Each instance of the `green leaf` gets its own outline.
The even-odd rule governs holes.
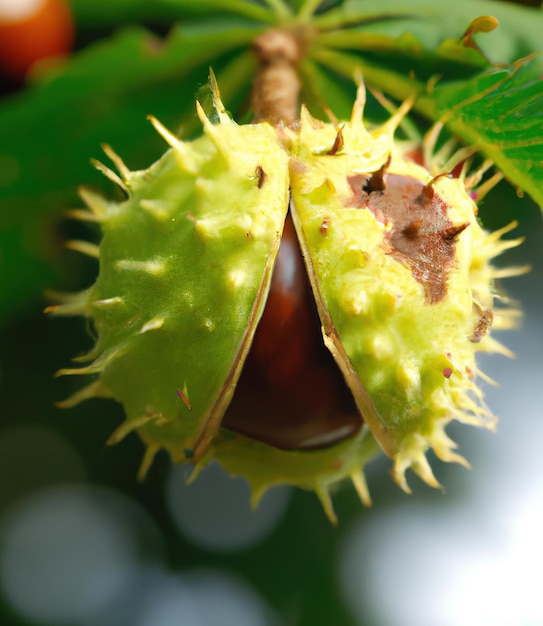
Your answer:
[[[427,49],[416,36],[409,32],[396,36],[365,32],[357,30],[353,32],[338,31],[331,33],[325,33],[315,38],[315,45],[311,51],[312,56],[317,57],[323,52],[348,54],[359,57],[361,63],[374,67],[380,67],[385,71],[396,74],[398,78],[411,76],[420,81],[428,81],[437,75],[457,79],[469,77],[489,66],[488,61],[478,52],[463,46],[458,42],[448,38],[434,49]]]
[[[217,20],[232,15],[243,16],[251,20],[266,23],[273,23],[276,19],[272,11],[258,3],[241,0],[155,0],[117,0],[109,2],[98,2],[94,0],[71,0],[71,5],[77,23],[83,26],[108,26],[123,25],[129,22],[148,20],[153,22],[170,24],[186,17],[190,17],[199,14],[208,16],[213,15]]]
[[[340,7],[317,18],[314,23],[322,28],[338,29],[343,25],[348,26],[355,32],[374,33],[396,37],[409,33],[419,40],[425,49],[434,50],[444,41],[451,38],[460,39],[471,21],[478,16],[491,15],[499,19],[499,26],[496,31],[477,36],[477,42],[492,61],[509,63],[540,49],[543,45],[541,34],[543,30],[543,12],[537,9],[513,5],[492,0],[458,0],[444,4],[442,0],[346,0]]]
[[[408,75],[397,72],[395,68],[390,66],[379,65],[361,55],[349,54],[332,50],[321,49],[312,51],[312,58],[327,69],[331,70],[353,82],[357,72],[362,72],[365,82],[385,92],[399,100],[403,100],[415,93],[421,92],[425,89],[425,84]],[[327,102],[326,93],[320,94],[322,102]]]
[[[301,99],[315,117],[326,120],[329,110],[339,119],[349,119],[356,93],[356,85],[352,79],[345,85],[335,72],[328,71],[325,67],[307,58],[300,66],[300,72],[303,88]]]
[[[436,114],[443,119],[450,130],[468,143],[478,147],[491,158],[512,183],[528,193],[543,207],[543,56],[535,55],[521,60],[509,67],[495,70],[462,83],[436,87],[432,95],[436,108]]]

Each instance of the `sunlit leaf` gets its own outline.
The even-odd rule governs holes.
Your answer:
[[[512,183],[530,194],[536,202],[543,206],[543,60],[539,54],[524,59],[507,68],[495,70],[463,83],[439,86],[434,90],[433,97],[437,108],[436,112],[446,123],[449,129],[468,143],[477,146],[494,161]]]
[[[490,15],[498,19],[500,25],[494,32],[477,35],[477,42],[488,56],[495,62],[512,62],[541,48],[543,44],[541,37],[543,30],[543,12],[536,9],[490,0],[457,0],[445,4],[442,0],[396,0],[346,0],[340,7],[319,17],[317,23],[322,27],[327,26],[332,29],[337,29],[343,24],[350,25],[351,30],[397,37],[408,32],[417,38],[426,49],[434,49],[444,41],[451,38],[461,38],[471,21],[479,16]]]

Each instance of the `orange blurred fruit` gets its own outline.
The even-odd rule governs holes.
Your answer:
[[[45,59],[63,56],[70,52],[74,39],[74,26],[70,8],[65,0],[0,0],[0,67],[3,72],[16,79],[22,80],[37,62]]]

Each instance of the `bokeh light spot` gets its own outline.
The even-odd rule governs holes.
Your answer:
[[[250,508],[250,491],[248,483],[240,478],[232,478],[216,463],[212,463],[202,471],[191,485],[186,483],[191,470],[188,466],[176,466],[172,468],[167,487],[167,503],[172,516],[181,533],[199,545],[211,550],[222,552],[230,552],[250,547],[268,535],[280,520],[287,507],[290,491],[287,487],[273,488],[264,495],[255,511]]]
[[[225,573],[212,570],[198,570],[183,573],[179,576],[164,574],[156,580],[154,585],[149,586],[145,592],[139,618],[133,626],[265,626],[279,623],[272,616],[271,610],[264,601],[251,587],[240,580]]]
[[[129,586],[142,564],[143,537],[152,533],[153,525],[139,506],[113,491],[76,485],[54,487],[37,492],[21,500],[5,514],[1,526],[0,578],[4,594],[16,610],[29,619],[56,625],[88,623]]]

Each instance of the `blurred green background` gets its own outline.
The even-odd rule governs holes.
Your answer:
[[[100,142],[112,144],[132,168],[146,167],[164,150],[145,118],[150,113],[189,136],[197,130],[193,109],[195,95],[207,79],[207,57],[212,54],[228,108],[243,111],[248,87],[240,78],[252,65],[240,49],[255,34],[242,20],[231,21],[231,45],[198,26],[197,3],[191,3],[182,37],[174,31],[162,42],[183,3],[73,0],[76,63],[67,66],[35,68],[25,82],[3,74],[0,124],[0,625],[140,626],[284,625],[301,626],[428,626],[543,625],[543,605],[539,599],[543,545],[540,528],[543,517],[543,357],[543,229],[540,210],[529,197],[519,198],[512,186],[502,183],[487,196],[480,210],[483,224],[493,230],[517,218],[525,243],[499,260],[502,265],[532,264],[532,273],[506,281],[505,290],[525,311],[521,327],[500,339],[518,355],[514,361],[499,356],[482,359],[482,370],[500,382],[499,389],[484,385],[489,407],[501,418],[497,435],[454,426],[450,429],[473,468],[471,472],[431,460],[437,476],[447,493],[431,490],[410,476],[414,493],[409,498],[391,483],[388,460],[378,458],[366,472],[375,506],[363,510],[351,486],[342,486],[333,497],[340,527],[332,528],[314,494],[279,488],[267,495],[256,513],[249,511],[249,487],[212,466],[188,487],[184,482],[191,468],[174,466],[160,453],[143,483],[135,479],[144,448],[134,435],[111,449],[104,443],[123,417],[121,408],[110,401],[93,400],[67,411],[53,405],[79,387],[78,380],[54,379],[54,373],[93,343],[83,320],[47,318],[45,288],[63,291],[77,290],[94,282],[98,265],[63,246],[67,238],[99,239],[95,229],[64,218],[65,210],[79,206],[77,187],[81,182],[114,194],[111,186],[89,164],[90,157],[100,157]],[[142,37],[150,47],[139,64],[122,61],[140,53]],[[164,47],[194,60],[180,66]],[[17,164],[6,147],[17,145]]]

